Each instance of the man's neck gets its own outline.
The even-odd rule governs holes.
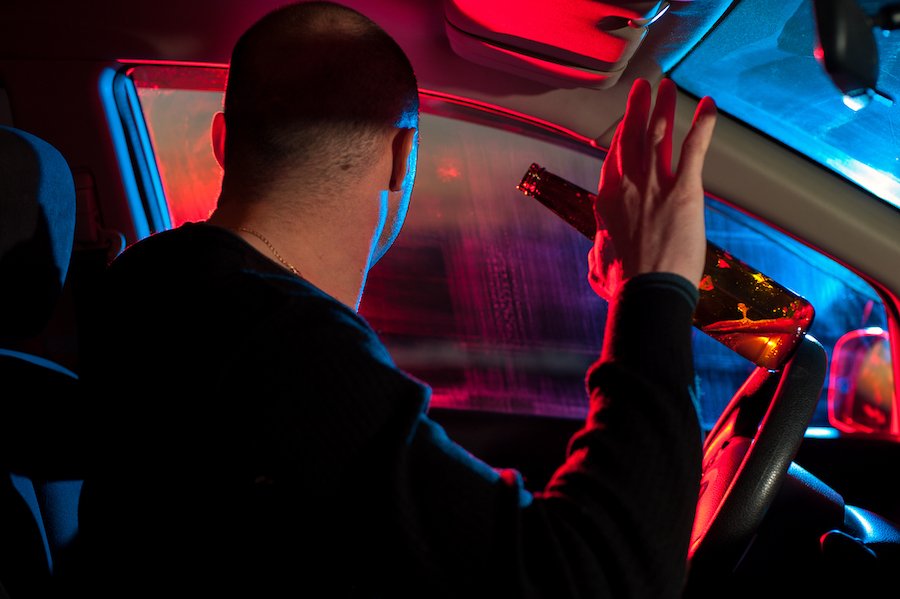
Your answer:
[[[218,207],[207,222],[232,231],[265,256],[289,271],[293,269],[306,280],[352,309],[357,311],[371,258],[371,232],[359,218],[353,219],[353,211],[346,211],[347,215],[336,216],[333,210],[324,215],[325,210],[311,210],[298,217],[282,218],[280,213],[272,209],[267,199],[259,199],[248,205],[227,197],[223,194],[219,199]]]

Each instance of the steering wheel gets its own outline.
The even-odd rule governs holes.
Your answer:
[[[689,553],[690,567],[685,596],[708,596],[711,590],[722,591],[721,583],[739,563],[773,501],[800,446],[823,387],[827,366],[827,357],[822,344],[807,334],[785,367],[780,371],[770,371],[764,368],[754,370],[729,403],[704,442],[701,485]]]

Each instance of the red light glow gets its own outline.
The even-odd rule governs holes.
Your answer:
[[[214,68],[227,69],[229,65],[225,63],[199,62],[191,61],[163,60],[137,59],[121,58],[116,61],[126,65],[176,66],[181,67],[193,67]]]
[[[487,102],[463,97],[457,95],[420,88],[419,91],[421,99],[435,99],[480,110],[484,112],[496,114],[506,118],[523,122],[569,138],[575,141],[597,148],[605,149],[597,144],[596,140],[546,120],[537,118],[518,111]],[[424,110],[428,105],[423,105]]]
[[[839,430],[850,433],[880,433],[899,434],[896,395],[894,391],[888,332],[878,329],[861,329],[848,332],[835,343],[829,376],[828,415],[830,423]]]
[[[440,181],[447,182],[459,178],[461,173],[457,165],[445,163],[438,166],[437,171],[437,176]]]
[[[601,2],[587,2],[583,0],[555,0],[553,10],[547,10],[545,2],[522,0],[494,0],[490,3],[479,0],[455,0],[446,3],[447,17],[454,26],[480,38],[502,42],[547,56],[552,52],[559,58],[600,70],[607,70],[621,60],[628,41],[615,35],[615,29],[628,28],[628,21],[643,19],[646,15],[619,5]],[[610,23],[609,29],[602,26],[606,23]]]
[[[588,87],[602,83],[608,79],[609,75],[604,72],[595,72],[572,66],[550,61],[491,45],[492,49],[497,52],[506,55],[508,58],[532,67],[538,70],[562,77]]]
[[[127,72],[135,81],[138,88],[153,88],[186,89],[224,92],[229,64],[163,60],[118,59],[118,62],[128,66]],[[527,123],[567,137],[590,146],[605,149],[598,145],[594,139],[552,122],[492,103],[434,90],[419,88],[420,100],[431,98],[477,109]],[[177,67],[170,69],[153,67]],[[179,67],[195,67],[190,69],[184,69]],[[135,68],[142,66],[147,68],[141,69]]]
[[[220,109],[227,78],[227,65],[171,61],[122,60],[137,87],[164,187],[173,228],[187,222],[205,221],[215,206],[221,184],[222,172],[212,153],[209,129],[214,113]],[[428,98],[467,107],[531,125],[594,147],[598,147],[594,140],[553,123],[490,103],[420,88],[423,113],[428,111]],[[439,166],[437,173],[439,180],[448,182],[458,179],[463,173],[457,161],[449,160]],[[173,90],[180,92],[176,101]]]

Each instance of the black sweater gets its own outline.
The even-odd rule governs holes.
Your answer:
[[[197,223],[151,237],[128,249],[109,269],[100,334],[85,356],[84,381],[95,389],[98,410],[98,466],[85,482],[81,508],[80,591],[99,595],[226,595],[336,597],[679,597],[700,475],[700,432],[688,389],[692,387],[691,316],[698,296],[688,281],[673,275],[642,275],[626,282],[612,303],[601,357],[586,375],[591,410],[582,430],[571,439],[568,456],[544,490],[526,491],[517,472],[492,469],[449,439],[427,413],[430,388],[399,370],[365,319],[309,283],[290,274],[227,230]]]

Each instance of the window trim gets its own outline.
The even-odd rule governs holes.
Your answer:
[[[147,233],[164,231],[171,228],[171,221],[158,164],[133,80],[126,72],[119,70],[112,79],[112,95],[125,143],[130,170],[134,178],[134,186],[139,197],[139,203],[147,224]],[[120,164],[125,161],[120,158]]]

